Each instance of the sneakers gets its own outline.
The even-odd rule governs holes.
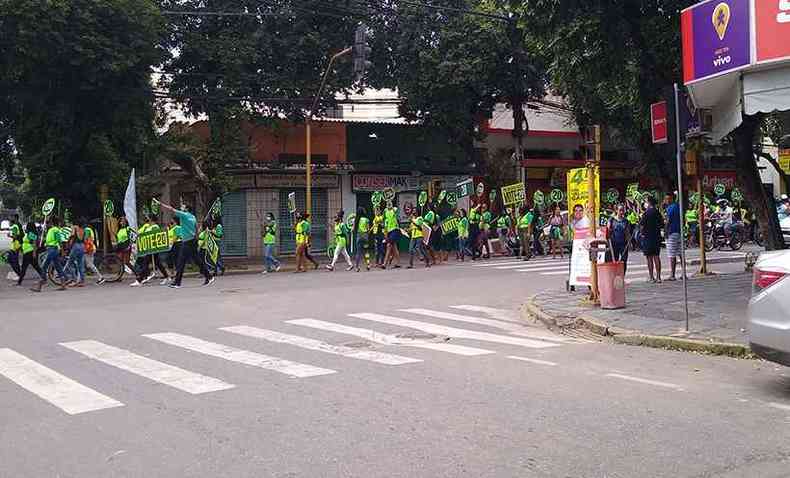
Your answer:
[[[260,273],[263,275],[265,275],[269,273],[269,271],[268,270],[264,270]]]
[[[96,285],[101,285],[105,283],[106,281],[106,279],[102,277],[96,283]]]
[[[354,269],[354,266],[353,265],[349,265],[346,269],[346,271],[350,271]]]
[[[331,265],[326,265],[326,269],[329,271],[333,271],[334,269],[335,268]]]
[[[139,287],[143,284],[137,280],[131,284],[130,283],[130,287]]]
[[[215,276],[214,278],[213,276],[207,279],[206,279],[203,285],[203,287],[210,286],[215,280]]]
[[[281,264],[278,264],[275,269],[275,272],[279,272],[281,269]]]
[[[142,284],[144,284],[150,281],[154,278],[155,278],[156,274],[154,273],[150,273],[142,282]]]
[[[171,279],[168,277],[169,278],[164,278],[160,283],[161,286],[165,286],[170,284],[171,283]]]
[[[125,272],[128,274],[134,274],[134,270],[133,272],[128,266],[124,266]]]
[[[181,287],[182,286],[172,283],[167,287],[174,289],[180,289]]]

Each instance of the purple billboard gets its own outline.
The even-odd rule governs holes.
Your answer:
[[[749,65],[751,61],[750,5],[748,0],[710,0],[694,6],[682,12],[681,18],[682,28],[684,81],[686,84],[709,77],[736,70]]]

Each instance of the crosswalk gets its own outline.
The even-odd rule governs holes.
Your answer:
[[[312,353],[332,355],[358,363],[366,362],[376,366],[416,366],[431,359],[434,354],[447,354],[463,360],[500,354],[507,359],[545,365],[551,362],[528,356],[527,352],[585,343],[578,339],[553,335],[548,331],[529,328],[520,323],[516,312],[482,305],[458,304],[439,310],[424,308],[410,308],[387,314],[372,312],[350,313],[330,321],[307,318],[286,318],[274,326],[288,329],[283,331],[243,324],[217,328],[220,342],[172,331],[141,334],[143,340],[164,344],[155,350],[156,357],[126,344],[108,344],[96,339],[65,341],[54,345],[82,357],[77,365],[101,376],[118,373],[142,379],[138,386],[154,383],[195,396],[237,389],[236,385],[216,377],[168,363],[189,363],[190,353],[260,370],[262,379],[276,380],[277,376],[298,379],[338,375],[344,371],[303,362],[303,354],[298,361],[265,353],[271,347],[289,350],[300,349]],[[95,390],[63,374],[49,358],[46,366],[39,361],[52,355],[45,349],[40,357],[30,357],[10,348],[0,348],[0,395],[14,385],[70,415],[75,415],[127,406],[119,400],[108,395],[106,390]],[[359,327],[360,323],[392,329],[404,329],[400,334]],[[351,346],[346,342],[348,336],[364,339],[364,343]],[[309,336],[311,331],[322,334],[323,341]],[[236,346],[240,341],[253,346],[248,349]],[[455,324],[467,324],[472,328],[460,328]],[[520,355],[506,355],[516,350],[522,351]],[[335,339],[326,340],[327,333]]]

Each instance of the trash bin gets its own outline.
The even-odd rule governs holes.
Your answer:
[[[597,263],[599,297],[601,309],[617,309],[625,307],[625,283],[624,262],[604,262],[606,263]]]

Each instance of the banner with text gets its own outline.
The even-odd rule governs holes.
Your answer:
[[[526,199],[526,191],[524,183],[518,183],[507,186],[501,188],[503,202],[505,206],[511,206],[524,203]]]
[[[137,256],[141,257],[166,252],[171,249],[167,231],[160,231],[158,232],[154,232],[141,234],[137,239]]]
[[[573,214],[573,210],[576,205],[581,205],[587,211],[589,201],[588,186],[588,168],[576,168],[568,171],[567,176],[567,190],[569,215]],[[595,206],[594,217],[597,219],[600,215],[600,171],[596,167],[594,175],[594,192]]]

